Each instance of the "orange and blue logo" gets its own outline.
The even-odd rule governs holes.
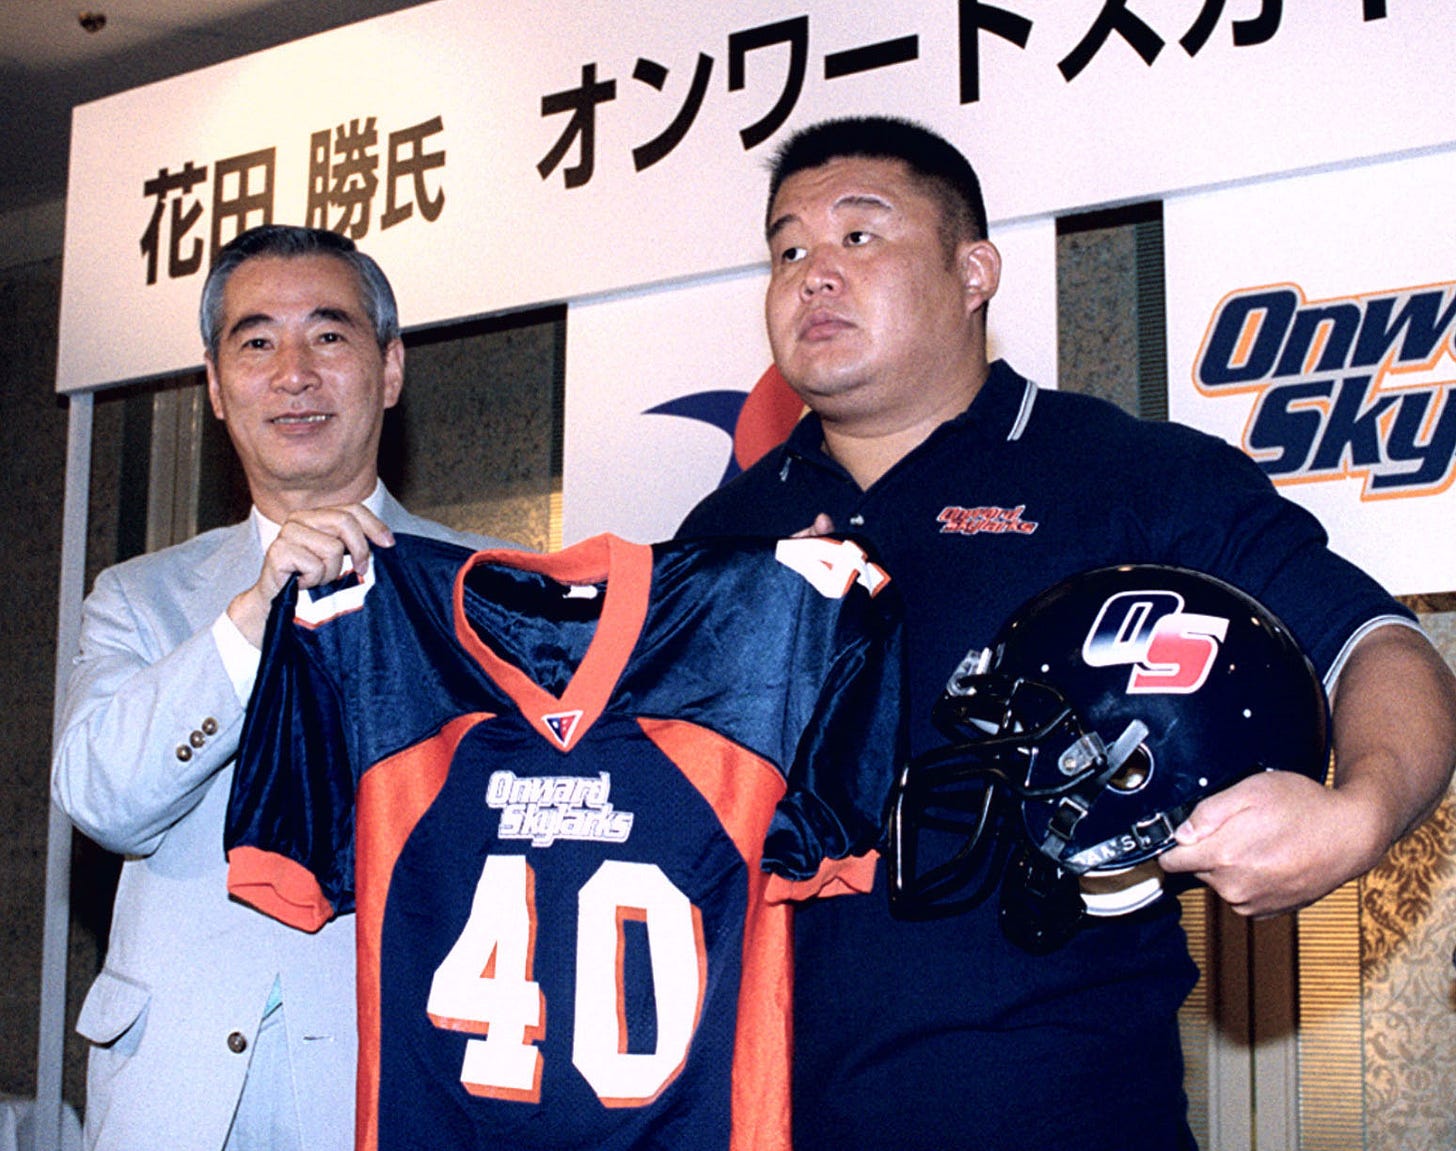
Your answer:
[[[733,448],[718,486],[727,483],[785,440],[803,413],[803,405],[774,365],[770,365],[749,392],[721,390],[688,394],[648,409],[646,414],[670,415],[699,421],[719,429],[731,437]]]
[[[1456,476],[1456,382],[1456,282],[1308,302],[1298,284],[1278,284],[1232,292],[1219,303],[1208,326],[1193,371],[1194,384],[1205,397],[1254,396],[1241,445],[1276,484],[1361,480],[1361,500],[1431,495],[1448,489]]]
[[[938,516],[941,534],[977,535],[982,533],[1029,535],[1036,532],[1039,522],[1024,519],[1025,505],[1019,505],[1013,508],[986,506],[969,508],[957,506],[948,506],[942,509]]]

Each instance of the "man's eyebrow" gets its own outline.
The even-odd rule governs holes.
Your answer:
[[[229,327],[226,332],[226,337],[231,338],[247,330],[258,327],[265,326],[273,321],[273,317],[265,313],[256,312],[242,316]]]
[[[844,208],[866,208],[871,210],[888,211],[893,210],[893,205],[883,197],[872,193],[854,193],[843,196],[834,203],[831,211],[837,211]]]
[[[770,223],[766,231],[766,238],[770,243],[781,230],[799,217],[793,214],[785,214]]]
[[[846,208],[857,208],[885,212],[893,211],[893,205],[881,196],[871,193],[852,193],[839,197],[831,207],[831,214]],[[766,238],[770,243],[784,227],[799,219],[795,213],[786,213],[771,222],[767,229]]]
[[[324,305],[315,308],[308,317],[309,321],[318,320],[323,320],[352,327],[359,327],[358,320],[354,314],[346,309]]]
[[[351,312],[345,309],[327,305],[322,305],[313,309],[307,318],[307,322],[322,321],[340,324],[352,328],[360,327],[359,322]],[[245,331],[275,322],[275,317],[265,312],[254,312],[241,317],[227,329],[226,336],[232,338]]]

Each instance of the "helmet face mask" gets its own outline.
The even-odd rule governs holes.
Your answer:
[[[1000,885],[1002,926],[1029,951],[1047,951],[1071,938],[1084,914],[1117,914],[1151,902],[1160,892],[1144,881],[1125,905],[1115,896],[1081,898],[1079,879],[1091,887],[1149,862],[1173,845],[1173,833],[1200,799],[1261,770],[1293,770],[1322,780],[1328,760],[1327,707],[1317,675],[1286,629],[1253,598],[1207,575],[1159,565],[1123,565],[1074,576],[1034,598],[1013,616],[988,649],[967,655],[932,713],[949,743],[903,767],[892,796],[888,851],[892,911],[904,918],[934,918],[975,907]]]

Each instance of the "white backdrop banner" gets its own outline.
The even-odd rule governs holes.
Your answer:
[[[1335,547],[1399,594],[1442,593],[1456,588],[1456,351],[1456,234],[1451,225],[1451,206],[1456,200],[1456,151],[1169,200],[1165,207],[1171,417],[1223,437],[1251,454],[1286,495],[1310,508],[1327,527]]]
[[[562,540],[567,544],[604,530],[646,543],[670,536],[697,500],[735,472],[734,443],[763,442],[765,412],[744,412],[745,399],[772,363],[762,313],[768,274],[766,265],[747,272],[691,285],[572,305],[568,313]],[[1050,220],[992,229],[1004,266],[1002,285],[989,314],[991,351],[1044,386],[1056,386],[1055,227]]]
[[[1456,27],[1448,0],[1334,0],[1297,4],[1212,0],[740,0],[730,5],[690,5],[677,0],[502,0],[438,0],[79,107],[73,117],[58,374],[62,392],[173,373],[200,363],[194,312],[202,278],[215,250],[247,225],[306,221],[349,233],[391,273],[408,327],[734,272],[761,261],[764,160],[792,127],[833,114],[888,111],[924,120],[962,146],[982,171],[993,220],[1019,220],[1438,145],[1454,138]]]
[[[737,426],[746,396],[771,362],[763,317],[766,268],[665,292],[639,294],[570,306],[567,329],[562,537],[566,545],[602,530],[644,543],[671,536],[687,511],[728,474]]]

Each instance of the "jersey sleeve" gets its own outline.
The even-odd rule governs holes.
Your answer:
[[[833,618],[837,653],[812,705],[811,717],[804,729],[788,772],[787,792],[776,808],[765,842],[764,869],[795,882],[815,877],[824,861],[866,854],[879,844],[891,782],[903,752],[904,735],[900,702],[903,658],[900,613],[894,588],[886,585],[873,596],[857,586]],[[799,643],[821,642],[810,628],[800,632]]]
[[[313,656],[304,629],[294,623],[298,587],[294,576],[275,600],[265,634],[262,660],[243,727],[225,825],[229,893],[290,925],[313,932],[335,915],[353,911],[353,840],[355,788],[338,689]]]

